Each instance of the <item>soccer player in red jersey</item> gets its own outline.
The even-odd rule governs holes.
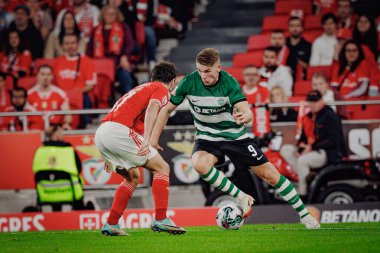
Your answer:
[[[39,111],[70,110],[69,105],[69,101],[65,91],[56,86],[52,84],[53,76],[53,71],[51,66],[47,65],[42,65],[38,68],[36,85],[28,91],[28,102],[35,108]],[[65,117],[57,115],[54,115],[49,118],[51,124],[63,124],[63,128],[70,129],[71,115],[66,115]]]
[[[186,233],[184,229],[175,225],[166,215],[168,203],[169,189],[169,174],[170,170],[169,166],[158,153],[156,149],[149,145],[150,138],[160,109],[167,104],[169,97],[169,89],[173,88],[177,72],[175,67],[172,63],[166,62],[161,62],[154,67],[152,73],[152,81],[138,86],[131,90],[118,100],[111,110],[105,117],[96,132],[95,137],[95,142],[105,161],[105,170],[109,172],[113,171],[123,176],[125,180],[117,189],[115,195],[108,220],[101,229],[101,233],[105,235],[128,235],[118,226],[118,221],[127,205],[138,183],[140,175],[138,167],[142,166],[149,170],[153,173],[152,191],[155,205],[155,218],[150,229],[154,231],[166,232],[174,234],[181,234]]]

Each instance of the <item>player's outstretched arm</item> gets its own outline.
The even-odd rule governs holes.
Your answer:
[[[252,112],[249,106],[247,101],[242,101],[237,103],[236,102],[233,112],[233,117],[238,125],[246,124],[250,122],[252,119]]]
[[[152,135],[150,140],[150,144],[158,150],[164,150],[158,145],[158,141],[170,115],[172,111],[174,111],[177,106],[173,104],[169,101],[167,105],[162,108],[155,123]]]
[[[148,154],[149,150],[149,145],[151,136],[160,108],[160,107],[159,103],[155,100],[150,100],[150,101],[147,108],[145,113],[144,126],[143,142],[138,152],[138,155],[143,156]]]

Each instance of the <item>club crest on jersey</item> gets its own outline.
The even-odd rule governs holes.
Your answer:
[[[218,105],[220,106],[225,104],[225,99],[223,98],[219,98],[217,101]]]

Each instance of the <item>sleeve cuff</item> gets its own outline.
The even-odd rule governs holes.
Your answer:
[[[238,103],[243,101],[247,101],[247,99],[246,98],[243,98],[239,99],[231,103],[232,105],[233,106]]]

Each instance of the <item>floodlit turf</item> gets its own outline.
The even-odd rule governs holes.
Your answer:
[[[0,233],[0,252],[22,252],[26,253],[33,252],[80,252],[105,252],[109,253],[124,252],[132,253],[153,252],[174,252],[178,253],[185,252],[270,252],[380,252],[380,223],[346,223],[344,224],[324,224],[320,230],[305,230],[301,224],[250,225],[244,225],[239,231],[228,231],[222,230],[217,227],[188,227],[186,234],[174,236],[164,233],[155,233],[147,229],[140,229],[128,230],[130,237],[110,237],[102,236],[99,231],[65,231],[43,232]]]

